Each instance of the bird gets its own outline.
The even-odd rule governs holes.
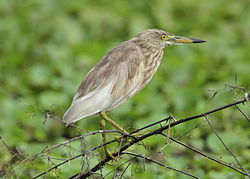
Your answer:
[[[109,123],[117,129],[123,132],[129,133],[106,115],[106,113],[118,107],[143,89],[150,81],[157,70],[163,58],[164,52],[164,48],[171,45],[176,45],[186,43],[202,43],[207,41],[197,39],[177,36],[163,30],[157,29],[147,29],[131,39],[119,44],[108,52],[88,73],[80,85],[74,97],[71,105],[64,114],[63,121],[68,125],[86,117],[99,113],[101,117],[100,125],[103,130],[105,126],[105,121]]]

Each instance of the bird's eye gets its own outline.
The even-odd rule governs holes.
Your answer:
[[[168,39],[170,37],[167,35],[162,35],[161,39],[164,40]]]

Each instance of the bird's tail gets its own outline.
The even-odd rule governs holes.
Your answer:
[[[63,121],[68,125],[68,124],[73,123],[85,117],[92,115],[109,108],[111,106],[112,102],[110,92],[111,86],[112,88],[112,83],[110,83],[100,90],[94,91],[90,93],[89,94],[79,98],[74,98],[72,104],[68,110],[65,113],[63,117]]]
[[[100,93],[97,93],[99,94],[95,94],[76,99],[77,100],[73,100],[72,104],[69,108],[64,114],[63,118],[63,122],[64,122],[68,125],[77,121],[83,118],[100,112],[101,110],[102,112],[105,108],[105,107],[110,105],[110,101],[108,97],[107,97],[105,101],[101,96],[104,94]]]
[[[86,105],[86,101],[76,100],[78,101],[74,101],[67,111],[64,113],[63,118],[63,122],[65,122],[67,126],[68,125],[77,121],[83,118],[97,113],[101,111],[91,110],[88,105]],[[84,108],[84,106],[87,106],[87,107]]]

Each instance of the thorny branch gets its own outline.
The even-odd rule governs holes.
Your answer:
[[[230,151],[230,149],[223,141],[216,130],[213,126],[211,122],[208,120],[207,116],[204,116],[204,117],[206,121],[209,125],[210,127],[213,131],[219,140],[226,149],[233,157],[242,170],[246,173],[248,172],[244,169],[235,155],[232,151],[231,149]]]
[[[135,139],[132,142],[128,143],[121,147],[118,151],[113,154],[114,157],[122,155],[123,154],[132,155],[134,154],[128,154],[125,150],[137,143],[151,136],[159,134],[164,136],[163,131],[180,124],[198,118],[205,117],[210,114],[223,110],[230,107],[235,106],[239,111],[249,122],[249,117],[236,105],[243,104],[249,100],[249,96],[245,94],[245,98],[235,102],[207,112],[205,113],[190,117],[173,122],[167,125],[161,126],[161,127],[146,134],[138,138],[134,138],[132,134],[139,132],[143,130],[162,123],[163,122],[167,122],[174,117],[170,116],[164,119],[141,128],[134,131],[127,135],[119,131],[115,130],[107,130],[103,131],[101,130],[93,132],[88,133],[71,139],[60,144],[55,145],[51,147],[47,147],[41,152],[37,154],[26,160],[32,161],[37,158],[41,154],[50,152],[50,151],[62,146],[65,146],[74,141],[83,139],[88,136],[98,134],[105,132],[114,132],[118,133],[122,136],[121,140],[126,137],[131,136]],[[179,141],[175,139],[165,135],[167,137],[171,140],[185,147],[190,149],[199,154],[208,158],[209,159],[221,164],[234,170],[244,175],[249,177],[249,175],[239,164],[240,169],[233,167],[233,166],[212,157]],[[112,143],[117,142],[117,140],[113,140],[106,143],[97,146],[91,149],[87,152],[84,152],[79,155],[70,158],[58,164],[44,172],[33,178],[36,178],[42,176],[66,163],[78,158],[84,158],[90,153],[104,146]],[[101,170],[104,165],[112,159],[111,157],[107,157],[101,161],[95,166],[86,173],[78,173],[70,178],[85,178],[95,173],[96,171]],[[61,121],[50,113],[47,117],[51,117],[57,119],[55,120]],[[78,127],[81,131],[83,129]],[[153,160],[152,162],[156,163]],[[71,126],[76,127],[78,126]],[[21,162],[22,163],[25,161]]]
[[[118,133],[122,135],[123,136],[132,136],[130,135],[129,135],[117,130],[97,130],[99,131],[90,132],[86,134],[79,136],[73,138],[63,142],[64,143],[57,144],[50,147],[47,146],[44,150],[22,161],[17,165],[19,165],[27,161],[35,160],[38,157],[42,154],[44,154],[63,146],[67,146],[68,144],[77,140],[80,140],[92,135],[104,133]]]
[[[203,152],[201,152],[201,151],[194,148],[178,140],[171,137],[166,136],[168,135],[162,134],[160,135],[164,135],[162,136],[166,137],[175,142],[199,154],[202,156],[203,156],[213,161],[225,166],[234,170],[244,175],[250,176],[248,175],[246,174],[248,173],[243,172],[240,170],[232,166],[231,165],[219,160],[220,159],[217,159]]]
[[[144,135],[127,144],[120,148],[117,152],[113,153],[114,158],[115,157],[118,156],[127,149],[136,143],[145,139],[151,136],[159,134],[162,134],[163,131],[167,129],[185,122],[195,119],[200,118],[224,109],[234,106],[238,104],[242,104],[246,102],[247,100],[245,97],[244,99],[236,101],[236,102],[229,104],[201,114],[190,117],[183,119],[177,121],[169,124],[170,125],[163,126]],[[70,178],[86,178],[90,176],[94,173],[99,170],[112,159],[110,156],[109,156],[97,164],[90,170],[85,173],[80,173],[76,174]],[[249,176],[249,174],[241,171],[240,173],[244,175]],[[164,120],[166,121],[170,119],[169,117]],[[219,163],[224,165],[224,163],[218,162]],[[235,168],[231,166],[229,167],[231,168]],[[229,168],[228,164],[224,166],[228,166]],[[237,169],[234,170],[238,171]]]

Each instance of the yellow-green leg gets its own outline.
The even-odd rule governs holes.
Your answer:
[[[100,124],[100,128],[101,130],[105,130],[105,120],[103,119],[101,119]],[[101,133],[102,137],[102,141],[104,145],[106,142],[106,135],[104,131],[103,133]],[[104,146],[104,151],[106,156],[110,156],[111,155],[106,146]]]
[[[112,126],[118,130],[123,132],[127,134],[128,134],[128,132],[116,123],[106,115],[105,111],[101,112],[100,113],[101,118],[102,118],[100,122],[100,126],[101,130],[105,130],[105,123],[106,121],[112,125]],[[111,152],[110,153],[106,146],[104,146],[104,151],[106,156],[110,156],[111,157],[115,160],[115,156],[114,158]],[[105,143],[106,143],[106,133],[102,133],[102,142]]]
[[[106,115],[105,111],[101,112],[100,113],[101,118],[109,123],[115,128],[118,130],[127,134],[130,134],[128,132],[116,123],[110,118]]]
[[[110,118],[106,115],[105,111],[103,111],[99,113],[101,117],[102,118],[100,122],[100,126],[101,130],[105,130],[105,122],[106,122],[110,123],[113,127],[122,132],[126,134],[130,134],[128,132],[116,123]],[[110,156],[111,157],[115,160],[116,160],[114,156],[109,151],[105,145],[104,147],[104,151],[106,156]],[[102,133],[102,142],[105,143],[106,143],[106,133]],[[132,135],[135,135],[133,136],[141,135],[143,134],[136,133]],[[144,143],[142,142],[143,143],[139,143],[144,146]],[[128,141],[130,141],[129,139]]]
[[[110,118],[106,115],[105,111],[101,111],[103,112],[100,112],[100,115],[103,120],[109,123],[115,128],[120,131],[126,134],[130,134],[128,132],[119,125],[116,123]],[[146,132],[142,133],[134,133],[133,136],[136,136],[134,137],[142,135]],[[105,133],[104,134],[105,136]]]

